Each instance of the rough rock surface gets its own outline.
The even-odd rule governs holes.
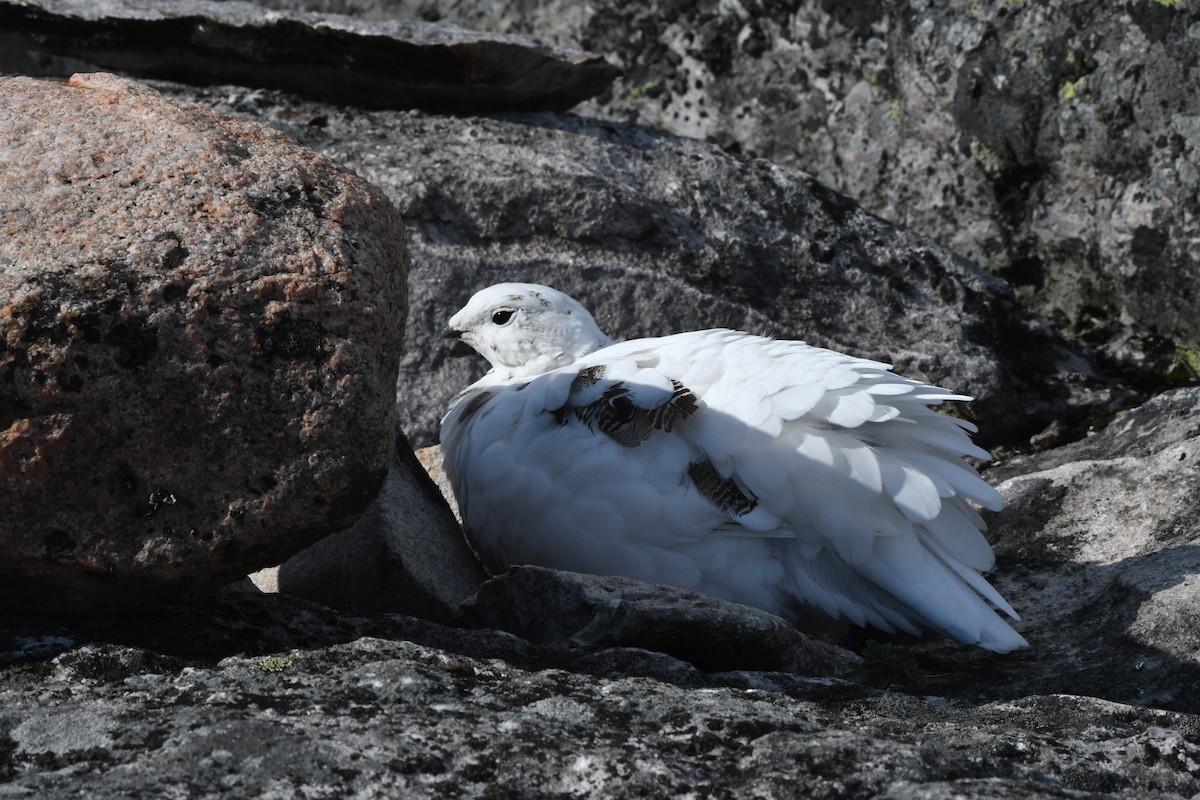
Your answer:
[[[432,480],[458,520],[461,522],[461,518],[449,479],[444,470],[440,446],[434,445],[415,450],[415,454],[422,467]]]
[[[1021,695],[981,704],[944,691],[937,698],[876,691],[853,682],[779,672],[735,647],[726,652],[739,668],[716,673],[659,652],[613,644],[595,649],[529,642],[507,633],[450,629],[404,617],[341,614],[280,596],[233,595],[202,607],[148,608],[132,619],[39,629],[27,621],[8,620],[0,634],[0,775],[14,796],[52,796],[80,792],[98,798],[181,792],[194,796],[630,796],[742,796],[1032,798],[1189,797],[1200,791],[1200,719],[1195,714],[1139,708],[1095,698],[1039,693],[1043,674],[1029,674]]]
[[[530,34],[605,54],[626,72],[609,93],[579,108],[584,115],[637,122],[810,171],[824,184],[858,199],[870,211],[939,241],[1013,283],[1025,304],[1083,344],[1095,347],[1153,384],[1195,379],[1200,367],[1200,215],[1193,213],[1200,188],[1200,93],[1194,89],[1200,64],[1200,6],[1187,2],[1059,0],[968,3],[804,2],[704,3],[664,0],[652,3],[501,0],[273,0],[272,5],[328,9],[382,17],[423,15],[487,30]]]
[[[268,12],[260,6],[234,0],[10,0],[0,2],[0,65],[24,71],[37,70],[44,62],[71,63],[71,71],[81,71],[85,63],[141,77],[163,78],[204,85],[230,83],[276,88],[335,103],[348,103],[367,108],[434,108],[445,111],[479,111],[499,109],[564,110],[606,89],[620,71],[600,58],[571,49],[555,49],[528,37],[490,34],[408,20],[366,23],[342,15]]]
[[[379,489],[391,457],[394,383],[406,309],[404,228],[385,195],[331,160],[297,146],[277,131],[172,102],[144,86],[106,75],[86,75],[66,84],[0,78],[0,507],[0,607],[81,608],[153,592],[215,585],[279,560],[320,536],[351,524]]]

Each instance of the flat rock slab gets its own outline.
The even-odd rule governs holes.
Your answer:
[[[229,83],[282,89],[315,99],[370,108],[427,108],[448,111],[523,110],[565,110],[606,89],[620,71],[599,56],[551,47],[530,37],[470,32],[452,25],[409,21],[364,21],[341,15],[270,11],[246,2],[123,0],[15,0],[0,3],[0,40],[10,49],[73,57],[99,66],[143,77],[170,79],[200,85]]]
[[[95,73],[61,84],[21,78],[0,80],[0,530],[0,607],[87,608],[98,602],[132,602],[146,593],[218,584],[279,561],[322,535],[351,525],[378,490],[393,451],[394,387],[406,309],[406,259],[401,219],[384,194],[328,158],[306,150],[276,131],[170,101],[145,86]]]

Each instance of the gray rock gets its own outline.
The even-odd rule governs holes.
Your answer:
[[[445,622],[454,616],[460,603],[472,595],[486,577],[444,499],[401,435],[388,475],[378,496],[353,526],[328,536],[285,561],[277,570],[277,591],[333,606],[403,613]]]
[[[1084,438],[1042,453],[1018,456],[988,467],[988,477],[995,482],[1072,463],[1111,459],[1123,456],[1139,458],[1155,455],[1167,447],[1181,444],[1200,437],[1200,398],[1195,387],[1166,392],[1151,398],[1142,405],[1111,417],[1096,429],[1090,429]]]
[[[393,390],[406,309],[404,230],[393,206],[380,192],[329,159],[299,147],[276,131],[172,102],[140,84],[101,74],[78,76],[68,84],[0,78],[0,215],[6,229],[0,244],[0,595],[2,607],[86,609],[99,602],[136,602],[148,593],[212,587],[279,560],[328,532],[352,525],[383,482],[392,450]]]
[[[274,6],[315,7],[381,17],[421,13],[481,29],[528,34],[605,54],[626,73],[609,92],[578,108],[581,114],[639,124],[713,142],[732,151],[806,169],[825,185],[858,199],[871,212],[935,239],[1014,284],[1023,302],[1079,342],[1098,349],[1157,386],[1195,378],[1200,371],[1200,218],[1192,211],[1200,188],[1200,93],[1193,90],[1200,59],[1200,9],[1193,3],[1137,2],[1114,7],[1083,0],[1051,0],[1041,3],[695,3],[667,0],[652,3],[503,0],[273,0]]]
[[[0,667],[0,770],[8,795],[122,797],[186,790],[190,795],[423,796],[649,796],[1026,797],[1189,797],[1200,791],[1198,719],[1194,714],[1134,708],[1095,698],[1036,694],[1042,675],[1030,674],[1026,695],[983,704],[874,691],[831,678],[814,679],[766,672],[703,673],[666,657],[604,661],[606,674],[567,668],[549,651],[498,631],[456,631],[400,617],[367,617],[331,612],[281,597],[237,595],[203,607],[149,610],[159,617],[134,637],[126,619],[124,644],[61,644],[56,654]],[[182,643],[184,626],[193,655],[183,655],[162,639],[166,631]],[[102,626],[69,634],[104,642]],[[596,657],[632,651],[595,650]],[[0,630],[0,645],[14,629]]]
[[[408,20],[365,23],[340,15],[267,10],[249,2],[201,0],[8,0],[0,4],[0,71],[63,70],[77,71],[86,63],[140,77],[163,78],[201,85],[230,83],[282,89],[329,102],[371,108],[431,107],[445,111],[524,110],[564,110],[606,89],[619,71],[601,58],[570,49],[553,48],[528,37],[478,33],[447,25]]]

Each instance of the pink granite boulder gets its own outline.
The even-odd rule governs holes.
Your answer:
[[[83,609],[220,584],[282,559],[328,533],[350,525],[378,492],[393,451],[395,383],[406,311],[406,260],[401,217],[383,193],[331,159],[300,147],[280,132],[167,100],[148,87],[106,74],[88,74],[64,84],[23,78],[0,79],[0,611],[15,609]]]

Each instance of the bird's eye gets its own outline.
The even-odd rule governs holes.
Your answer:
[[[497,325],[505,325],[510,321],[514,313],[514,309],[503,309],[494,313],[492,317],[492,322]]]

